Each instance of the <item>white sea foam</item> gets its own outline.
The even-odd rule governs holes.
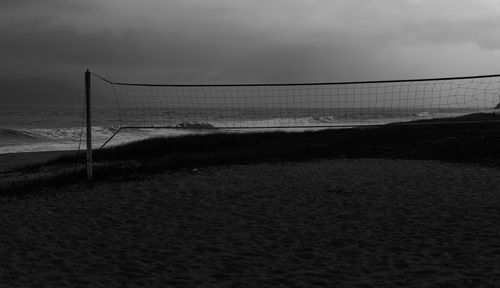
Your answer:
[[[0,142],[0,154],[7,153],[47,151],[56,151],[86,149],[86,143],[85,138],[86,136],[85,129],[75,128],[62,128],[50,129],[46,128],[40,129],[24,129],[20,130],[12,129],[0,129],[0,131],[9,131],[10,139],[3,138]],[[175,129],[123,129],[112,138],[106,146],[110,146],[122,144],[154,137],[169,137],[178,136],[196,133],[201,133],[196,131]],[[99,148],[118,131],[116,127],[92,127],[92,144],[93,148]]]

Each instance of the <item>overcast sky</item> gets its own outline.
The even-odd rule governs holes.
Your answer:
[[[38,104],[79,103],[83,84],[83,73],[87,67],[93,71],[116,81],[180,83],[328,82],[333,81],[376,80],[400,78],[459,76],[474,74],[500,73],[500,1],[496,0],[140,0],[0,0],[0,7],[0,94],[0,104],[28,101]]]

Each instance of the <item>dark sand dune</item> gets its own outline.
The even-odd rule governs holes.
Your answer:
[[[0,173],[7,170],[11,170],[15,168],[36,164],[43,163],[47,161],[55,159],[62,156],[69,155],[76,155],[76,152],[72,151],[52,151],[50,152],[38,152],[16,153],[0,154]]]

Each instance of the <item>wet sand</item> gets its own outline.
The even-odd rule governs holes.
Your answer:
[[[43,195],[8,201],[0,202],[0,287],[191,287],[499,287],[500,281],[500,170],[433,161],[368,159],[336,159],[295,163],[288,162],[208,167],[193,171],[181,171],[148,176],[133,181],[97,183],[87,188],[84,184],[68,186]]]

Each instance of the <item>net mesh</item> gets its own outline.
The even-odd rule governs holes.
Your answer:
[[[500,75],[431,79],[330,83],[230,85],[161,85],[120,83],[112,82],[94,74],[112,85],[116,100],[120,127],[128,128],[223,129],[294,128],[337,127],[384,124],[394,122],[407,122],[420,119],[453,117],[476,112],[490,111],[499,104],[500,90]]]

